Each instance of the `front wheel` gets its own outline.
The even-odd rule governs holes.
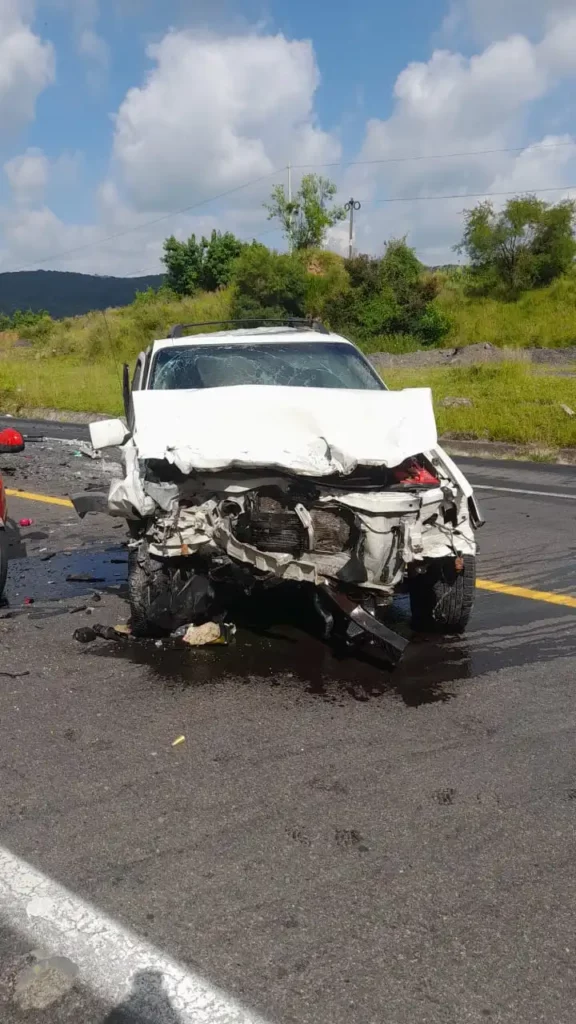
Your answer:
[[[409,582],[409,588],[413,627],[418,631],[429,632],[456,633],[465,631],[474,605],[476,580],[476,558],[472,555],[466,555],[459,559],[437,559],[430,562],[425,572],[412,577]]]
[[[198,625],[210,620],[215,611],[215,596],[214,589],[207,575],[196,572],[188,559],[158,559],[149,553],[147,544],[144,540],[138,548],[129,551],[128,582],[132,632],[137,636],[161,636],[169,634],[184,625],[194,624]]]

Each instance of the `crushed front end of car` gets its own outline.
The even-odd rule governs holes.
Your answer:
[[[382,614],[402,587],[409,587],[414,620],[422,628],[464,629],[472,607],[476,528],[480,519],[469,484],[437,443],[430,389],[367,392],[306,388],[239,386],[208,389],[202,392],[146,391],[134,393],[134,431],[123,447],[125,477],[112,483],[108,500],[109,513],[127,519],[131,533],[130,586],[133,626],[136,632],[171,632],[186,624],[225,618],[232,590],[249,596],[255,589],[291,582],[308,589],[325,635],[341,628],[349,642],[379,641],[396,661],[408,642],[384,625]]]

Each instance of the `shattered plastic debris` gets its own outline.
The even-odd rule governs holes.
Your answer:
[[[228,644],[236,632],[236,627],[231,624],[222,624],[214,622],[208,622],[198,626],[192,625],[188,627],[183,637],[183,642],[190,646],[201,646],[217,644]]]
[[[115,634],[122,636],[131,636],[132,631],[128,624],[119,624],[114,627]]]
[[[121,637],[114,627],[105,626],[101,624],[94,624],[94,626],[88,627],[81,627],[74,632],[73,637],[78,643],[90,643],[99,638],[101,639],[118,641]]]
[[[185,741],[185,737],[186,736],[182,735],[173,740],[172,747],[176,747],[182,745]]]

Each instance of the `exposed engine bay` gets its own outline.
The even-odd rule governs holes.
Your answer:
[[[391,595],[410,565],[427,559],[474,554],[475,544],[466,497],[441,469],[439,458],[422,456],[397,472],[384,469],[336,483],[297,478],[210,474],[169,482],[164,477],[175,475],[172,467],[149,463],[142,485],[144,505],[140,528],[147,541],[150,554],[160,558],[223,555],[281,579],[318,584],[332,580]],[[110,512],[126,514],[121,483],[109,496]],[[145,514],[151,501],[151,515]]]

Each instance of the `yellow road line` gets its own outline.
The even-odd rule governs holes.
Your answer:
[[[21,499],[51,504],[68,508],[73,508],[72,502],[68,499],[49,496],[33,493],[10,489],[6,489],[5,494],[10,497],[21,498]]]
[[[544,591],[540,591],[520,586],[511,585],[488,580],[477,580],[476,584],[477,588],[491,592],[505,594],[511,596],[563,606],[576,609],[576,597],[568,595]]]
[[[540,591],[520,586],[506,584],[488,580],[479,579],[476,583],[478,589],[507,595],[576,609],[576,597],[552,592]],[[68,508],[73,508],[72,502],[68,499],[9,489],[6,489],[6,495],[12,497],[55,505]]]

